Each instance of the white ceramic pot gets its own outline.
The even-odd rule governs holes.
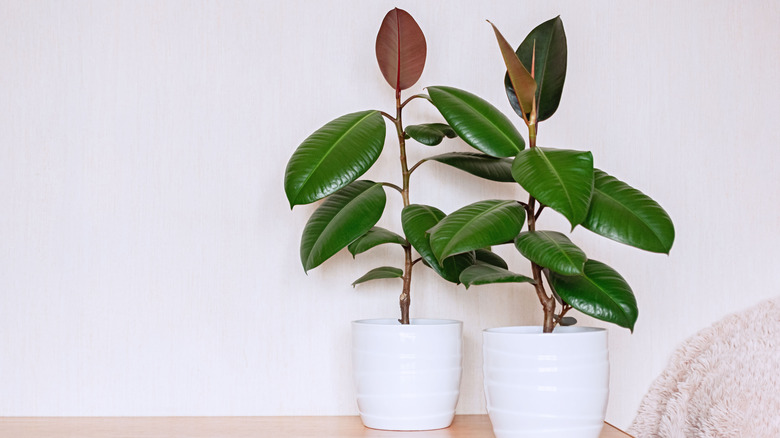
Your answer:
[[[598,438],[602,428],[607,406],[609,386],[609,371],[607,333],[605,329],[578,327],[557,327],[552,334],[542,334],[542,327],[504,327],[485,330],[483,334],[483,369],[487,408],[496,438]]]
[[[402,325],[394,318],[352,321],[353,353],[353,369],[357,393],[357,404],[363,424],[370,428],[388,430],[430,430],[448,427],[452,422],[459,394],[462,357],[462,322],[451,320],[412,319],[410,325]]]

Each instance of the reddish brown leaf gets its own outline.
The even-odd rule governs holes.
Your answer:
[[[380,69],[387,82],[398,91],[406,89],[415,84],[422,74],[425,64],[427,49],[425,38],[423,33],[419,26],[409,13],[396,7],[386,15],[380,27],[376,42],[376,54]]]
[[[535,110],[534,106],[536,86],[535,80],[522,63],[517,56],[514,50],[499,31],[494,24],[488,21],[492,26],[500,48],[511,82],[523,111],[527,114],[531,113]]]

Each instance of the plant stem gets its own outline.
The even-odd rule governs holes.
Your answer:
[[[402,173],[402,182],[401,191],[404,207],[409,206],[409,177],[411,173],[408,168],[406,153],[404,133],[402,121],[402,113],[403,105],[401,102],[401,94],[400,90],[396,90],[396,116],[393,120],[396,127],[400,150],[400,158]],[[403,280],[403,287],[399,302],[401,313],[401,317],[398,321],[402,324],[410,324],[409,310],[411,301],[410,293],[412,269],[413,265],[412,258],[412,250],[410,245],[404,246],[405,258]]]
[[[554,297],[548,295],[544,287],[542,276],[542,267],[537,264],[531,262],[533,278],[536,281],[535,288],[538,298],[542,306],[544,313],[544,318],[543,333],[551,333],[556,325],[555,314],[556,301]],[[545,206],[540,204],[538,211],[536,208],[536,199],[529,195],[529,199],[528,204],[530,213],[527,214],[528,220],[528,231],[536,231],[536,222]],[[536,124],[532,123],[528,125],[529,131],[529,147],[532,148],[536,147]]]

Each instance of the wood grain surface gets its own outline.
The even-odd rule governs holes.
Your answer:
[[[364,427],[358,417],[349,416],[329,417],[296,417],[286,416],[264,417],[4,417],[0,418],[0,437],[31,438],[200,438],[254,438],[263,437],[286,438],[464,438],[490,438],[494,437],[488,415],[464,415],[457,417],[450,428],[431,431],[411,432],[399,432],[375,430]],[[625,438],[630,436],[606,423],[600,438]]]

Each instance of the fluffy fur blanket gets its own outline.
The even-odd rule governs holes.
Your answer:
[[[739,313],[729,316],[697,334],[682,344],[674,354],[666,370],[657,378],[644,398],[629,432],[639,438],[780,438],[780,297]]]

